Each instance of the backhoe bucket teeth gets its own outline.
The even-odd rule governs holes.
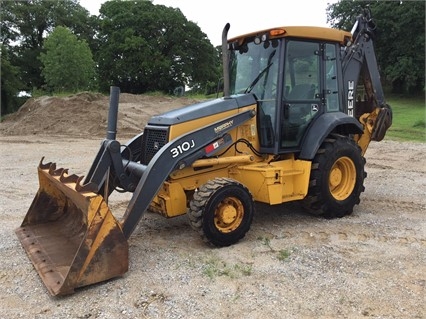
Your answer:
[[[84,286],[103,281],[124,274],[128,269],[128,243],[122,232],[121,226],[112,214],[107,204],[102,196],[90,191],[90,187],[81,186],[79,177],[75,175],[68,175],[65,169],[57,169],[55,164],[40,164],[38,168],[39,182],[39,189],[20,227],[15,231],[21,243],[48,290],[53,295],[61,295],[73,293],[75,288]]]

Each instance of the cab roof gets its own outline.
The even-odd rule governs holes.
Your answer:
[[[286,37],[292,37],[326,41],[337,42],[344,44],[350,39],[352,39],[352,35],[350,32],[337,29],[323,27],[307,26],[288,26],[286,27],[279,27],[267,29],[246,34],[231,38],[227,42],[234,42],[238,41],[240,44],[244,42],[245,39],[249,40],[250,38],[259,37],[266,34],[268,37],[270,39]]]

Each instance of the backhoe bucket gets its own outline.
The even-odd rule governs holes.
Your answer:
[[[48,290],[53,295],[61,295],[73,293],[75,288],[84,286],[103,281],[124,274],[128,269],[128,243],[122,232],[121,226],[114,217],[103,197],[80,185],[81,177],[74,175],[68,175],[66,169],[56,169],[56,165],[51,163],[45,164],[40,163],[38,168],[39,182],[39,189],[29,209],[21,226],[15,231],[21,243]]]

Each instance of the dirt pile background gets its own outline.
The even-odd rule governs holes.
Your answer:
[[[85,92],[65,97],[57,97],[45,96],[29,99],[17,112],[6,117],[0,126],[0,135],[38,135],[42,134],[57,135],[63,135],[73,137],[104,137],[106,133],[109,102],[109,97],[98,93]],[[124,137],[131,137],[139,133],[151,116],[173,109],[198,102],[194,99],[185,97],[175,97],[144,95],[136,95],[121,93],[119,100],[119,113],[117,126],[118,134]]]

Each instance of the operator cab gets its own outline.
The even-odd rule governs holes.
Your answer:
[[[276,154],[300,151],[302,144],[310,126],[322,113],[343,111],[342,105],[343,101],[338,89],[342,80],[338,74],[342,74],[338,61],[341,44],[334,38],[342,38],[342,31],[334,30],[332,41],[319,38],[304,38],[300,36],[285,36],[293,34],[320,34],[323,29],[329,33],[329,29],[310,27],[291,27],[282,29],[284,36],[274,38],[269,36],[276,30],[268,30],[263,33],[249,35],[229,40],[230,56],[230,95],[253,93],[258,101],[258,123],[261,151]]]

